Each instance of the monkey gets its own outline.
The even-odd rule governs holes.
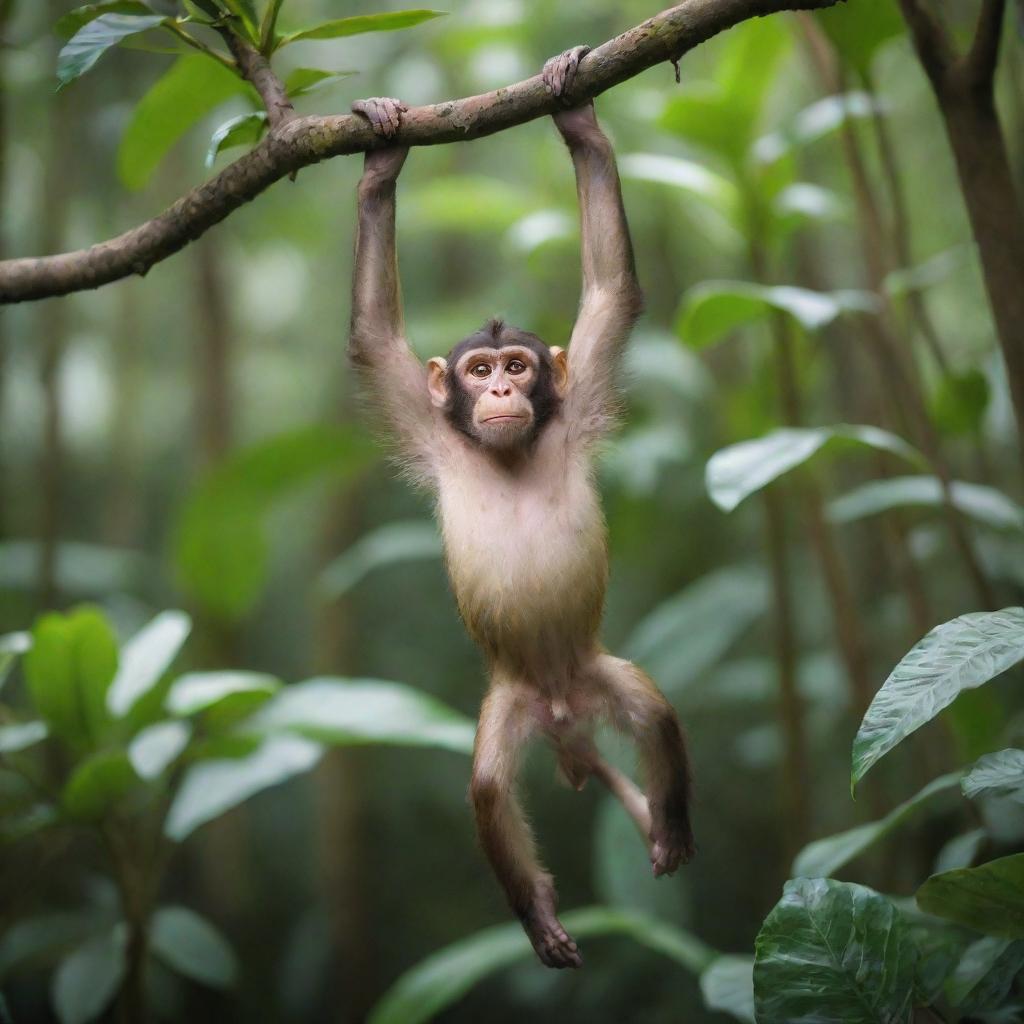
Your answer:
[[[397,99],[376,97],[352,103],[386,145],[367,151],[359,184],[349,354],[361,385],[375,406],[406,474],[432,492],[451,585],[464,626],[483,654],[490,674],[474,745],[470,795],[480,845],[541,962],[552,968],[582,967],[580,950],[558,919],[555,883],[540,861],[514,785],[524,744],[537,734],[551,741],[564,777],[579,790],[592,774],[621,801],[647,844],[654,876],[670,875],[695,854],[690,818],[691,772],[685,736],[672,706],[642,669],[607,652],[599,638],[608,573],[606,528],[594,477],[594,451],[616,422],[623,350],[643,304],[612,146],[596,119],[593,103],[568,104],[577,70],[589,48],[581,45],[546,62],[542,81],[563,106],[552,117],[568,149],[575,171],[581,222],[582,299],[566,351],[499,319],[490,320],[442,356],[422,363],[407,344],[400,293],[395,230],[396,183],[409,149],[393,142],[407,108]],[[636,741],[647,792],[599,756],[592,735],[593,726],[607,721]]]

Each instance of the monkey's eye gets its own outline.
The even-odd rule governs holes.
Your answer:
[[[526,369],[526,365],[519,359],[511,359],[507,365],[506,369],[508,373],[515,375],[523,373]]]
[[[481,362],[472,366],[469,371],[472,376],[481,379],[488,377],[491,372],[490,366],[486,363]]]

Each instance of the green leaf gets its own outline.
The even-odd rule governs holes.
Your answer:
[[[185,723],[175,721],[157,722],[143,729],[134,737],[129,746],[128,754],[131,765],[139,777],[148,781],[159,777],[178,757],[186,747],[191,737],[191,727]]]
[[[127,37],[162,24],[165,18],[159,15],[139,15],[110,13],[102,15],[84,24],[63,47],[58,56],[57,75],[62,85],[66,85],[89,70],[104,53]]]
[[[797,856],[790,871],[794,876],[809,877],[829,877],[934,801],[936,797],[956,789],[960,781],[959,773],[951,773],[933,780],[913,797],[898,806],[883,818],[810,843]]]
[[[1024,941],[990,937],[976,940],[964,953],[945,987],[951,1005],[971,1013],[999,1008],[1008,994],[1016,976],[1024,967]]]
[[[618,159],[621,177],[669,185],[697,196],[713,205],[731,218],[736,216],[739,205],[739,191],[729,179],[710,170],[703,164],[677,157],[653,153],[629,153]]]
[[[229,988],[235,983],[238,973],[238,963],[230,944],[210,922],[193,911],[183,906],[162,906],[153,914],[150,939],[152,953],[168,966],[183,976],[215,988]]]
[[[108,750],[92,755],[77,766],[64,788],[61,799],[64,809],[70,817],[82,821],[95,821],[101,818],[109,808],[126,794],[139,781],[126,752],[119,750]]]
[[[625,644],[627,657],[642,664],[670,694],[674,694],[698,679],[715,664],[768,608],[768,584],[761,571],[745,567],[727,567],[701,577],[658,606],[638,623]]]
[[[844,60],[862,75],[870,71],[874,56],[884,43],[904,33],[905,27],[894,0],[863,0],[862,6],[855,12],[839,7],[817,12],[815,16]]]
[[[293,99],[321,89],[353,75],[358,72],[345,70],[339,71],[329,71],[318,69],[301,67],[292,70],[286,78],[284,84],[287,95]]]
[[[282,35],[278,45],[282,46],[298,41],[337,38],[372,32],[391,31],[412,27],[441,16],[445,16],[447,12],[422,9],[408,10],[347,17],[326,22],[314,27]]]
[[[225,150],[239,145],[253,145],[261,139],[267,124],[267,114],[263,111],[254,112],[238,115],[224,122],[216,128],[211,136],[204,164],[208,168],[213,166],[218,155]]]
[[[935,866],[935,874],[958,868],[971,866],[977,858],[988,837],[987,831],[983,828],[978,828],[954,837],[947,841],[943,846],[936,857]]]
[[[32,721],[23,723],[0,726],[0,754],[14,753],[28,748],[45,739],[49,734],[49,730],[45,722],[39,721]]]
[[[989,862],[978,867],[958,869],[931,876],[918,890],[916,896],[918,906],[926,912],[949,920],[980,933],[1013,940],[1024,939],[1024,854],[1015,854]]]
[[[53,987],[53,1002],[60,1024],[86,1024],[100,1016],[111,1002],[121,985],[125,970],[125,944],[123,927],[116,927],[88,940],[62,961],[54,976]]]
[[[181,841],[201,825],[237,806],[255,794],[313,768],[320,759],[324,748],[302,736],[268,736],[253,753],[239,757],[195,762],[185,773],[169,811],[165,825],[165,834],[174,841]]]
[[[29,650],[32,644],[32,639],[30,634],[26,632],[15,632],[0,636],[0,687],[2,687],[18,656]]]
[[[943,496],[940,480],[933,476],[907,476],[871,481],[833,500],[828,507],[829,516],[833,521],[844,523],[896,509],[911,507],[942,508]],[[1024,509],[998,490],[983,485],[954,481],[950,486],[952,503],[958,511],[982,524],[998,529],[1024,530]]]
[[[488,928],[431,955],[399,978],[371,1011],[367,1024],[422,1024],[435,1018],[489,974],[535,955],[518,922]],[[690,972],[699,973],[713,960],[715,953],[690,934],[645,915],[606,907],[593,907],[571,911],[561,916],[562,923],[576,939],[609,935],[625,935],[674,960]]]
[[[781,312],[791,317],[806,330],[815,331],[827,326],[841,315],[849,312],[868,313],[877,311],[877,301],[867,293],[852,291],[827,293],[789,286],[767,286],[743,281],[709,281],[696,286],[687,293],[676,325],[676,331],[686,344],[697,349],[708,347],[742,326],[763,319],[774,312]]]
[[[762,137],[754,144],[754,156],[762,163],[774,163],[798,148],[823,138],[852,120],[871,118],[878,107],[875,100],[866,92],[851,92],[829,96],[817,101],[801,111],[785,129]]]
[[[987,377],[980,370],[972,369],[963,373],[947,375],[941,378],[930,403],[932,416],[943,431],[952,436],[975,435],[981,431],[991,395]]]
[[[1024,608],[1013,607],[994,612],[970,613],[934,628],[899,663],[876,694],[865,715],[854,741],[851,784],[853,788],[874,763],[903,739],[952,703],[960,693],[980,686],[1024,659]]]
[[[753,980],[753,958],[748,956],[724,955],[716,958],[700,976],[700,986],[707,1008],[731,1014],[736,1019],[751,1024],[755,1023]]]
[[[962,779],[962,791],[965,796],[972,799],[980,795],[1005,797],[1024,804],[1024,750],[1010,748],[981,757]]]
[[[417,560],[441,558],[442,546],[436,525],[432,521],[411,520],[388,523],[363,536],[324,570],[318,583],[324,597],[337,598],[348,592],[368,575],[377,569],[391,565]]]
[[[476,726],[471,720],[429,695],[403,684],[373,680],[322,677],[285,687],[245,723],[248,730],[297,732],[325,743],[340,745],[379,743],[437,747],[467,754],[472,752]]]
[[[105,2],[90,3],[77,8],[59,18],[54,26],[55,34],[60,38],[66,40],[75,35],[84,25],[105,14],[152,15],[153,11],[147,4],[136,0],[105,0]]]
[[[758,1024],[791,1024],[796,1021],[834,1022],[844,1024],[910,1024],[916,952],[899,912],[886,898],[863,886],[826,879],[799,879],[787,881],[782,899],[768,915],[757,938],[754,971],[755,1004]]]
[[[873,426],[842,424],[830,427],[800,428],[780,428],[759,438],[734,444],[716,452],[707,463],[705,478],[706,486],[712,501],[723,511],[731,512],[745,499],[808,460],[829,444],[850,442],[890,452],[915,463],[923,462],[922,456],[911,446],[894,434]]]
[[[131,189],[142,188],[173,145],[196,123],[227,100],[240,94],[252,94],[251,87],[221,64],[202,54],[189,54],[178,58],[163,76],[158,79],[136,106],[120,143],[117,160],[119,177],[125,186]]]
[[[170,713],[180,716],[191,716],[218,706],[224,702],[243,698],[244,705],[253,710],[267,700],[281,688],[281,682],[270,674],[242,671],[215,671],[184,674],[172,683],[164,705]]]
[[[112,713],[118,717],[126,716],[135,704],[153,688],[168,669],[191,631],[191,619],[183,611],[166,611],[159,614],[126,643],[121,653],[121,663],[107,696],[107,703]]]

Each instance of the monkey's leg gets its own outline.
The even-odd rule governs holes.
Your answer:
[[[630,662],[602,654],[595,661],[596,673],[604,691],[614,723],[635,738],[645,778],[650,819],[650,856],[655,876],[673,873],[681,863],[689,862],[695,851],[689,812],[691,789],[691,774],[685,738],[674,709],[647,675]]]
[[[582,967],[582,959],[575,944],[556,917],[557,898],[552,878],[539,863],[532,834],[514,792],[522,745],[532,732],[535,723],[528,693],[512,684],[494,680],[482,706],[475,747],[472,779],[470,789],[480,843],[515,912],[541,961],[550,968]]]

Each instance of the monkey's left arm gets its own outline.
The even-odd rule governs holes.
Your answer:
[[[587,441],[603,434],[613,423],[622,353],[631,329],[643,308],[643,296],[636,276],[631,243],[613,150],[596,119],[592,103],[556,114],[554,120],[568,146],[574,164],[581,215],[581,243],[583,286],[581,305],[569,346],[568,419],[573,435]],[[558,85],[557,96],[565,86],[559,79],[558,62],[569,60],[576,51],[569,51],[545,66],[545,79]]]

